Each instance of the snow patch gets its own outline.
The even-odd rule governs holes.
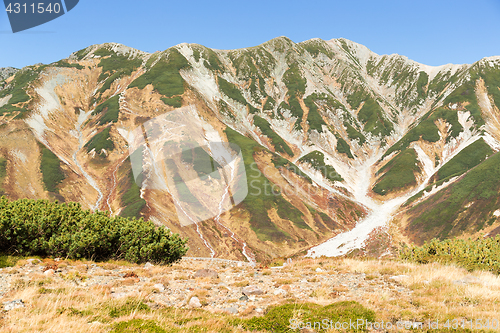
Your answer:
[[[485,133],[482,137],[485,142],[496,152],[500,151],[500,142],[497,141],[489,132],[485,132]]]
[[[418,144],[415,144],[412,148],[416,151],[417,155],[417,156],[423,167],[423,171],[425,172],[426,177],[431,177],[433,174],[435,170],[434,166],[434,162],[431,159]]]
[[[7,104],[11,97],[12,97],[11,93],[10,95],[8,95],[2,98],[0,98],[0,107],[2,107]]]

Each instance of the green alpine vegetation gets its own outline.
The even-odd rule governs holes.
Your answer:
[[[99,125],[103,125],[109,123],[117,123],[119,116],[119,99],[120,95],[115,95],[104,102],[98,105],[92,113],[92,115],[99,115],[105,113],[101,117],[98,122]]]
[[[279,333],[292,332],[300,332],[299,327],[306,327],[307,323],[311,325],[309,328],[313,329],[317,332],[327,332],[321,324],[323,319],[327,319],[333,323],[332,327],[336,322],[340,323],[359,320],[371,322],[375,321],[375,313],[355,301],[343,301],[324,306],[312,303],[303,303],[299,305],[291,303],[271,307],[264,316],[258,316],[248,319],[242,319],[241,323],[244,328],[253,331],[262,331]],[[297,327],[292,327],[294,322]],[[312,326],[316,321],[316,327]],[[297,318],[297,313],[301,314]],[[360,332],[365,330],[360,328]]]
[[[396,151],[401,151],[407,148],[411,142],[417,141],[420,139],[430,142],[436,142],[440,140],[439,130],[435,123],[440,119],[444,120],[451,125],[451,129],[448,132],[449,134],[446,140],[447,143],[453,138],[455,138],[464,130],[458,119],[457,111],[445,108],[439,108],[429,112],[423,116],[419,124],[411,129],[408,133],[395,144],[386,151],[382,158],[387,156]]]
[[[439,169],[433,180],[437,181],[450,178],[456,176],[461,175],[482,162],[494,153],[489,145],[485,142],[483,138],[481,138],[463,149],[449,161]]]
[[[186,241],[163,227],[157,227],[150,221],[128,219],[121,217],[110,217],[108,212],[92,212],[82,209],[79,203],[60,204],[46,200],[37,200],[23,199],[10,202],[4,197],[0,197],[0,253],[28,256],[36,255],[80,259],[106,260],[110,259],[125,260],[132,262],[139,263],[148,261],[163,264],[168,264],[178,261],[187,252]]]
[[[364,132],[369,132],[375,135],[384,136],[388,136],[394,129],[392,123],[384,117],[384,111],[381,107],[377,101],[372,98],[368,98],[363,105],[358,114],[358,118],[363,125]]]
[[[309,163],[314,169],[319,171],[325,178],[333,182],[336,181],[343,181],[343,178],[336,171],[333,166],[326,164],[324,160],[324,153],[316,150],[300,158],[298,162],[303,163]]]
[[[260,129],[262,133],[270,139],[276,151],[280,153],[285,153],[292,157],[295,156],[293,152],[286,142],[275,132],[272,129],[269,123],[264,119],[258,116],[254,116],[254,124]]]
[[[309,126],[309,131],[315,130],[319,133],[323,133],[323,125],[327,126],[320,114],[316,102],[319,98],[319,95],[313,94],[304,99],[304,103],[309,109],[307,119]]]
[[[346,154],[349,158],[353,159],[354,157],[351,152],[349,144],[341,137],[337,134],[335,134],[335,136],[337,140],[336,150],[340,153],[342,154]]]
[[[143,90],[147,85],[152,84],[154,88],[158,93],[167,97],[171,97],[177,95],[182,95],[184,92],[184,81],[179,72],[181,70],[190,68],[191,66],[182,54],[176,48],[171,48],[162,54],[161,59],[145,73],[132,82],[129,86],[129,88],[136,87]]]
[[[441,239],[458,236],[465,231],[474,232],[480,230],[484,227],[493,223],[495,219],[491,212],[497,207],[498,195],[500,188],[500,154],[496,153],[478,165],[471,169],[460,179],[411,208],[407,213],[412,217],[407,231],[420,235],[418,240],[437,238]]]
[[[8,103],[0,107],[0,116],[4,114],[8,114],[9,116],[13,112],[19,111],[21,113],[15,118],[19,119],[24,117],[28,110],[26,108],[22,108],[14,105],[16,104],[28,102],[30,100],[30,96],[26,93],[26,89],[30,83],[37,79],[39,74],[47,66],[40,66],[35,69],[31,67],[24,68],[19,71],[15,74],[14,78],[4,89],[0,90],[0,98],[12,95],[9,100]]]
[[[343,123],[346,129],[346,131],[350,140],[358,140],[359,145],[363,145],[366,141],[366,137],[352,126],[350,123],[345,121],[344,123]]]
[[[218,83],[221,90],[225,95],[243,105],[247,105],[248,104],[246,100],[243,96],[238,88],[235,84],[229,82],[221,77],[218,77]]]
[[[278,228],[269,218],[267,211],[277,205],[283,204],[280,189],[276,188],[265,176],[258,168],[253,156],[254,152],[263,151],[267,150],[254,141],[227,127],[225,133],[229,142],[235,144],[240,147],[244,162],[248,188],[248,194],[241,204],[246,209],[250,215],[250,224],[252,229],[260,240],[265,241],[272,241],[277,242],[291,238],[286,232]],[[295,213],[296,216],[301,214]]]
[[[7,174],[7,161],[4,157],[0,157],[0,195],[3,195],[5,190],[3,187],[3,185],[5,178]]]
[[[500,261],[498,255],[500,252],[500,235],[493,237],[474,239],[448,239],[441,241],[434,239],[425,243],[421,246],[405,246],[400,249],[400,255],[401,259],[424,264],[432,262],[438,262],[445,265],[450,264],[454,264],[465,268],[469,271],[478,270],[490,271],[496,274],[500,274]]]
[[[39,144],[41,151],[41,159],[40,170],[42,174],[42,180],[44,184],[45,189],[49,192],[58,193],[57,185],[61,183],[66,177],[64,173],[61,168],[61,162],[59,159],[52,151],[41,144]]]
[[[121,204],[123,208],[119,215],[125,218],[139,218],[141,210],[146,206],[146,202],[141,196],[139,184],[143,181],[140,175],[137,180],[133,178],[135,177],[131,168],[126,170],[126,175],[123,179],[125,182],[125,184],[119,184],[124,188],[120,191],[121,195]],[[141,157],[137,155],[142,155],[142,148],[138,148],[126,161],[123,165],[128,166],[132,158],[135,162],[139,161]]]
[[[309,183],[313,183],[312,182],[311,178],[301,171],[295,164],[284,158],[276,154],[274,154],[272,160],[273,165],[277,168],[283,167],[290,171],[294,172],[294,173],[308,181]]]
[[[110,135],[110,131],[111,127],[108,127],[103,130],[92,137],[84,146],[87,150],[87,153],[90,153],[94,148],[97,155],[101,157],[106,157],[106,153],[102,150],[105,150],[109,153],[110,151],[114,150],[115,146]]]
[[[418,165],[418,161],[416,151],[413,149],[406,149],[394,157],[381,168],[377,171],[376,175],[379,175],[383,173],[383,175],[372,189],[376,194],[384,195],[396,191],[403,190],[411,186],[416,185],[416,179],[414,173],[420,171],[420,167]]]

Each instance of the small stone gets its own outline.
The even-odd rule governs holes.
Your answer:
[[[165,290],[166,290],[163,284],[159,283],[157,285],[156,283],[153,287],[157,289],[159,289],[157,290],[161,292],[165,292]]]
[[[261,290],[261,289],[256,286],[247,286],[242,289],[242,293],[247,296],[254,295],[260,295],[265,293]]]
[[[264,310],[261,308],[257,308],[256,307],[255,312],[260,313],[262,313]]]
[[[49,269],[45,271],[44,274],[44,275],[49,276],[53,276],[55,272],[53,269]]]
[[[225,311],[231,314],[238,314],[238,309],[235,307],[228,307],[230,308],[226,308]]]
[[[129,296],[128,293],[124,292],[112,292],[111,295],[111,297],[117,299],[117,298],[121,298]]]
[[[24,303],[21,299],[17,299],[9,302],[4,302],[3,305],[5,311],[9,311],[18,308],[23,308],[25,307]]]
[[[188,305],[190,306],[188,307],[195,308],[201,308],[202,305],[201,304],[199,298],[195,296],[196,297],[192,297],[189,301]]]
[[[216,271],[209,269],[200,269],[196,271],[194,275],[195,278],[204,278],[202,277],[218,278],[218,274]]]
[[[288,293],[284,290],[279,288],[274,291],[274,295],[282,295],[284,296]]]
[[[241,301],[248,301],[249,300],[248,296],[244,295],[238,299]]]
[[[144,269],[149,269],[155,266],[149,262],[148,262],[144,265]]]
[[[318,267],[315,271],[318,273],[320,273],[324,271],[322,269]]]

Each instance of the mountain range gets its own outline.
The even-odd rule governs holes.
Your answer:
[[[94,44],[52,64],[0,69],[0,192],[12,200],[31,198],[80,202],[85,209],[106,210],[112,215],[149,219],[189,239],[189,255],[234,259],[263,260],[301,253],[311,255],[339,255],[359,249],[381,253],[400,242],[421,244],[433,238],[476,237],[494,236],[500,232],[500,57],[487,57],[473,64],[433,66],[422,65],[401,55],[378,55],[363,46],[345,39],[322,40],[316,38],[298,44],[283,36],[258,46],[234,50],[215,50],[196,44],[180,44],[161,52],[147,53],[117,43]],[[234,152],[232,164],[211,146],[212,142],[229,143],[221,146]],[[175,148],[176,154],[165,154],[166,147]],[[235,164],[243,167],[235,173]],[[153,186],[163,182],[171,186]]]

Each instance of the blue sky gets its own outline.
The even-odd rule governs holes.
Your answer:
[[[150,0],[80,0],[79,4],[70,12],[50,22],[26,31],[12,34],[5,10],[0,12],[0,67],[10,66],[21,67],[37,63],[49,63],[65,58],[73,52],[93,44],[108,42],[116,42],[148,52],[163,50],[182,42],[195,43],[218,49],[231,49],[258,45],[277,36],[288,36],[294,43],[317,37],[326,40],[343,37],[364,45],[379,54],[397,53],[427,65],[440,65],[448,63],[472,63],[486,56],[500,55],[500,0],[410,1],[405,0],[377,1],[352,0],[284,1],[280,0],[232,1],[212,0],[208,1]]]

